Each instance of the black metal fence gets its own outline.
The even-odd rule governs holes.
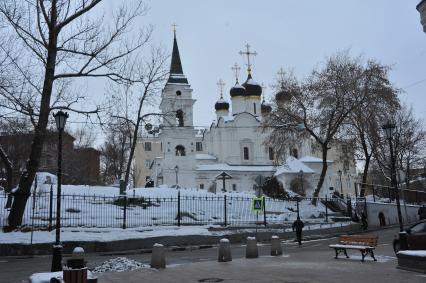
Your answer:
[[[356,191],[358,191],[362,197],[366,197],[370,201],[377,202],[396,203],[396,192],[394,187],[380,185],[374,184],[370,184],[356,183]],[[421,204],[426,202],[426,191],[414,190],[398,189],[400,200],[404,201],[408,204]]]
[[[264,225],[290,223],[299,215],[303,219],[308,220],[313,223],[322,223],[332,221],[342,215],[339,211],[348,216],[352,215],[350,199],[317,198],[318,206],[310,205],[312,198],[296,198],[289,200],[284,200],[268,198],[264,198],[264,209],[255,213],[252,208],[252,198],[245,196],[222,195],[218,196],[194,196],[182,195],[178,191],[174,197],[111,196],[87,195],[61,195],[61,227],[70,227],[129,228],[159,225],[216,225],[233,226]],[[56,194],[47,192],[41,192],[29,196],[23,219],[22,226],[29,226],[38,229],[54,229],[56,213]],[[8,210],[4,208],[7,201],[7,195],[0,194],[0,226],[7,225]]]

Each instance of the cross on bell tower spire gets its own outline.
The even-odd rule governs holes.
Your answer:
[[[176,38],[176,27],[179,26],[175,23],[172,24],[174,35]]]
[[[257,52],[255,51],[251,52],[250,50],[250,46],[251,45],[247,44],[244,46],[246,47],[246,51],[245,52],[241,51],[238,53],[243,56],[243,55],[247,56],[247,70],[249,77],[251,74],[251,67],[252,65],[250,61],[250,56],[256,56],[257,54]]]
[[[223,99],[223,91],[225,84],[222,79],[219,79],[219,81],[217,83],[219,89],[220,95],[220,99]]]

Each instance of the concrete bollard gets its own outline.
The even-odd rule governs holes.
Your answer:
[[[274,235],[271,240],[271,256],[275,256],[282,255],[282,249],[280,239],[279,237]]]
[[[258,250],[257,241],[255,237],[247,237],[246,255],[246,258],[258,258]]]
[[[151,263],[151,268],[155,268],[158,269],[162,268],[166,268],[165,254],[165,250],[163,245],[161,244],[155,243],[152,250]]]
[[[218,255],[218,261],[221,262],[225,262],[232,261],[231,250],[230,243],[228,239],[221,239],[219,244]]]

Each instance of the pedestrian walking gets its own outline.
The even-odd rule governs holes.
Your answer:
[[[426,219],[426,208],[424,204],[422,207],[420,207],[418,211],[419,219],[420,220]]]
[[[386,226],[386,222],[385,217],[383,212],[379,212],[378,216],[379,218],[380,227],[385,226]]]
[[[303,221],[301,221],[299,216],[298,215],[297,220],[295,220],[292,226],[293,233],[295,231],[296,231],[296,235],[297,239],[299,245],[302,245],[302,231],[304,227],[304,225]]]

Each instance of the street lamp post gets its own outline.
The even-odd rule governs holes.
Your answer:
[[[178,176],[179,168],[177,164],[174,168],[174,169],[176,176],[176,189],[178,186]]]
[[[382,126],[382,130],[383,129],[385,133],[389,143],[391,162],[391,185],[395,192],[395,198],[396,200],[398,217],[400,232],[403,232],[403,222],[400,205],[399,192],[397,186],[396,176],[395,159],[393,149],[393,142],[392,144],[393,135],[396,125],[389,122],[386,123],[386,124]]]
[[[340,170],[338,170],[339,180],[340,178],[340,184],[341,196],[343,199],[344,194],[343,196],[342,180],[342,171]]]
[[[61,221],[60,223],[61,207],[61,186],[62,164],[62,136],[66,121],[69,116],[67,112],[60,111],[53,115],[55,119],[58,131],[58,157],[57,180],[57,192],[56,223],[55,244],[53,247],[53,251],[51,271],[54,272],[62,270],[62,247],[60,244],[60,229]]]

